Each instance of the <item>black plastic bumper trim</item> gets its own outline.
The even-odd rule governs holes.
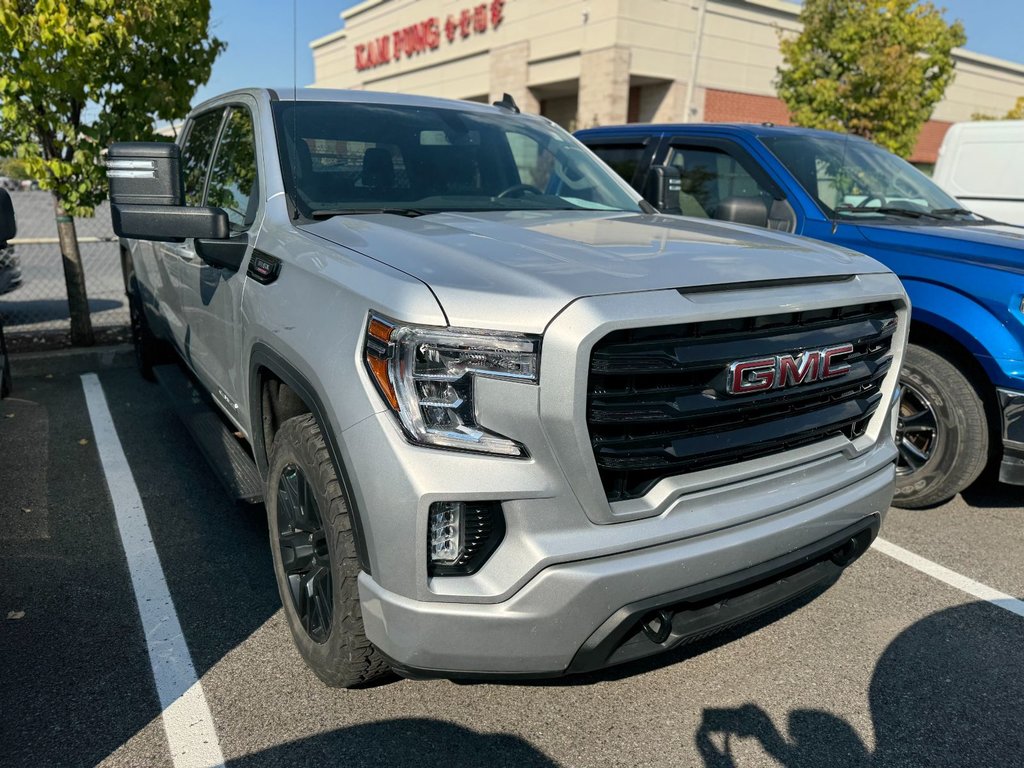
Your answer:
[[[475,672],[420,668],[398,662],[382,654],[396,673],[411,679],[518,680],[555,678],[571,674],[590,672],[663,652],[689,641],[694,641],[749,619],[797,598],[816,588],[831,585],[847,567],[866,551],[878,533],[881,521],[879,514],[871,514],[860,521],[824,539],[759,565],[692,586],[626,605],[610,616],[581,647],[566,670],[527,673]],[[672,627],[662,644],[651,643],[639,624],[645,615],[663,611],[672,615]],[[725,600],[739,610],[720,610],[704,616],[694,616],[677,630],[675,624],[686,612],[675,609],[685,602],[705,606]],[[650,648],[627,656],[615,653],[634,630],[651,644]]]

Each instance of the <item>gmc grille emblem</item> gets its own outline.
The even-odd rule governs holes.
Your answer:
[[[791,354],[771,356],[758,359],[735,362],[729,365],[726,387],[728,393],[733,395],[760,392],[841,377],[851,371],[851,366],[835,359],[854,352],[853,344],[848,343],[816,350],[807,350],[795,356]]]

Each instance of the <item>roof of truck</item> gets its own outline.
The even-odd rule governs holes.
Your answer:
[[[771,136],[813,136],[831,138],[841,135],[834,132],[795,126],[784,126],[766,122],[760,123],[637,123],[612,126],[603,126],[577,131],[576,135],[580,137],[591,137],[606,133],[618,135],[633,135],[644,136],[653,134],[662,135],[679,135],[718,132],[744,133],[760,137]],[[861,139],[852,135],[851,138]]]
[[[243,95],[247,95],[260,100],[269,97],[271,101],[279,101],[284,102],[293,100],[331,102],[355,102],[367,104],[384,104],[443,108],[478,109],[484,111],[493,111],[496,107],[485,103],[423,96],[364,90],[355,90],[316,88],[243,88],[217,95],[193,107],[192,112],[199,111],[210,105]]]

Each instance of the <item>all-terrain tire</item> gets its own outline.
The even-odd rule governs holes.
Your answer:
[[[391,671],[386,661],[366,637],[361,612],[357,581],[360,570],[351,522],[350,507],[318,425],[311,414],[290,418],[277,431],[270,452],[266,504],[275,574],[287,621],[294,641],[304,661],[321,680],[329,686],[349,688],[363,686]],[[306,480],[325,534],[330,563],[333,611],[329,634],[319,643],[312,637],[300,618],[285,569],[280,542],[281,528],[279,513],[281,479],[286,470],[290,473],[299,472]]]
[[[980,475],[989,457],[988,423],[982,401],[969,379],[950,361],[931,349],[909,344],[900,380],[903,387],[897,442],[901,455],[897,473],[894,506],[914,509],[935,506],[948,500],[967,487]]]

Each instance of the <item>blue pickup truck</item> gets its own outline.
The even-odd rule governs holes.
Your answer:
[[[868,254],[884,263],[900,276],[913,303],[913,319],[902,379],[903,391],[897,437],[900,453],[895,504],[916,509],[941,503],[967,487],[990,465],[1003,482],[1024,486],[1024,228],[1001,224],[971,213],[907,162],[863,139],[821,131],[772,125],[704,124],[700,125],[634,125],[601,127],[578,132],[577,137],[663,212],[764,227],[804,235]]]

